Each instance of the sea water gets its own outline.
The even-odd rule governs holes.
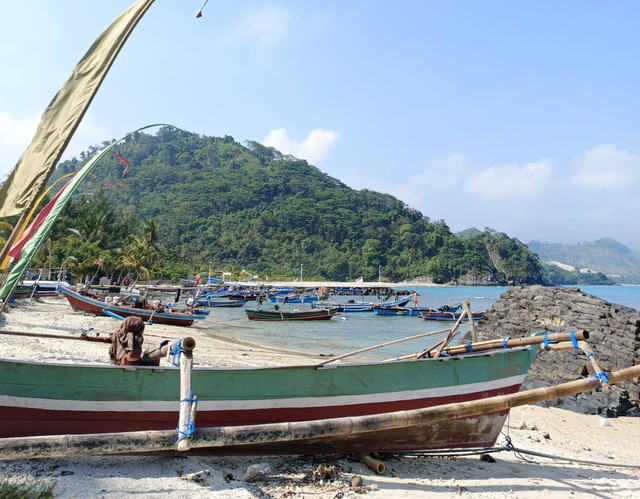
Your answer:
[[[367,312],[343,313],[330,320],[312,321],[248,321],[243,308],[212,308],[209,317],[196,324],[198,329],[210,330],[214,335],[225,339],[257,343],[277,348],[334,356],[407,337],[451,328],[455,322],[427,321],[418,316],[385,316]],[[472,312],[489,310],[507,287],[407,287],[393,288],[397,290],[414,290],[418,292],[419,306],[437,308],[443,305],[455,305],[469,299]],[[445,337],[447,333],[443,333],[378,349],[350,358],[349,362],[392,358],[421,351]],[[609,302],[623,305],[640,310],[640,286],[579,286],[581,291],[594,295]],[[375,297],[356,298],[340,296],[335,301],[376,301]],[[469,330],[469,323],[466,319],[460,329],[461,335]],[[287,309],[303,309],[303,304],[289,305]],[[244,306],[253,309],[257,303],[249,302]]]

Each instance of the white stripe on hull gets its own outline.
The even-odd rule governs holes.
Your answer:
[[[363,404],[418,400],[422,399],[457,396],[499,389],[522,384],[526,375],[519,375],[492,381],[454,386],[405,391],[328,397],[311,397],[247,400],[198,400],[198,411],[222,411],[322,407],[358,405]],[[50,410],[104,412],[155,412],[176,411],[179,406],[178,400],[172,401],[115,401],[57,400],[51,399],[7,396],[1,395],[0,406],[16,408]]]

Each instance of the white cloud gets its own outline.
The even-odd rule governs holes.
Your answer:
[[[528,163],[522,166],[516,165],[494,165],[468,177],[463,186],[464,192],[475,194],[486,200],[501,199],[520,199],[534,197],[543,191],[553,171],[553,164],[548,159],[542,159],[535,162]]]
[[[40,114],[17,119],[5,112],[0,112],[0,180],[9,174],[29,145],[34,136],[41,118]],[[97,145],[109,139],[107,128],[95,125],[90,115],[86,115],[76,131],[61,160],[69,159],[86,149],[91,145]]]
[[[435,159],[429,162],[426,169],[419,173],[415,174],[410,177],[410,183],[412,186],[445,189],[452,187],[458,184],[460,180],[469,170],[471,166],[466,156],[460,153],[454,153],[443,159]]]
[[[640,186],[640,156],[630,153],[624,149],[618,149],[614,144],[601,144],[584,152],[582,156],[573,162],[572,167],[573,174],[569,177],[573,184],[580,187],[598,189],[619,189],[636,188]]]
[[[427,197],[427,193],[433,195],[435,191],[441,191],[447,189],[455,188],[460,183],[471,167],[469,160],[463,153],[453,153],[443,159],[436,159],[429,161],[423,170],[410,176],[405,183],[394,189],[391,193],[411,206],[417,207],[421,205]],[[432,195],[427,198],[432,199]]]
[[[274,148],[285,154],[290,154],[298,158],[304,159],[312,164],[316,164],[321,161],[327,156],[329,149],[338,143],[341,137],[339,133],[331,130],[324,130],[318,129],[311,131],[307,137],[300,142],[294,140],[290,138],[286,129],[275,129],[270,131],[262,142],[265,146]]]
[[[254,42],[263,47],[270,47],[274,45],[286,36],[291,16],[288,12],[280,7],[266,5],[249,12],[246,15],[233,29],[231,35],[227,36],[227,41],[232,42],[245,41]]]

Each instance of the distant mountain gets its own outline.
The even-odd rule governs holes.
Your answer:
[[[602,238],[592,242],[587,241],[573,245],[567,245],[555,243],[542,243],[538,241],[533,241],[528,244],[529,249],[538,255],[541,262],[546,263],[553,263],[557,266],[568,266],[573,267],[578,271],[587,269],[593,272],[601,272],[621,283],[640,283],[640,253],[633,251],[624,245],[610,238]]]

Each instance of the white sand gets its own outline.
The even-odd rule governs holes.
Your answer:
[[[459,496],[524,498],[609,497],[640,498],[640,418],[617,418],[608,420],[611,426],[601,426],[599,416],[587,416],[557,409],[528,406],[514,409],[504,429],[516,448],[567,458],[605,463],[635,465],[633,469],[579,464],[505,451],[492,454],[496,462],[483,462],[476,456],[449,458],[389,455],[380,457],[388,468],[384,475],[377,475],[362,464],[345,456],[285,457],[129,456],[86,456],[67,459],[47,459],[0,463],[0,479],[22,480],[31,477],[54,488],[55,497],[158,497],[214,497],[218,498],[285,497],[329,498],[365,496],[375,498],[453,497]],[[312,363],[317,357],[250,344],[224,341],[224,324],[208,338],[199,327],[183,328],[154,325],[145,330],[145,346],[163,338],[174,339],[189,335],[196,338],[195,363],[226,366]],[[46,298],[30,304],[23,302],[13,306],[0,319],[2,330],[33,331],[76,336],[82,333],[107,335],[118,328],[118,320],[73,313],[64,298]],[[1,358],[65,362],[108,362],[108,344],[3,335],[0,350]],[[267,462],[271,469],[265,480],[252,483],[241,481],[248,465]],[[180,476],[207,470],[200,482]],[[353,488],[350,483],[355,476],[362,477],[364,488]],[[319,478],[323,466],[333,474],[334,479]],[[504,445],[505,439],[501,437],[497,445]],[[234,476],[226,482],[223,474]]]

